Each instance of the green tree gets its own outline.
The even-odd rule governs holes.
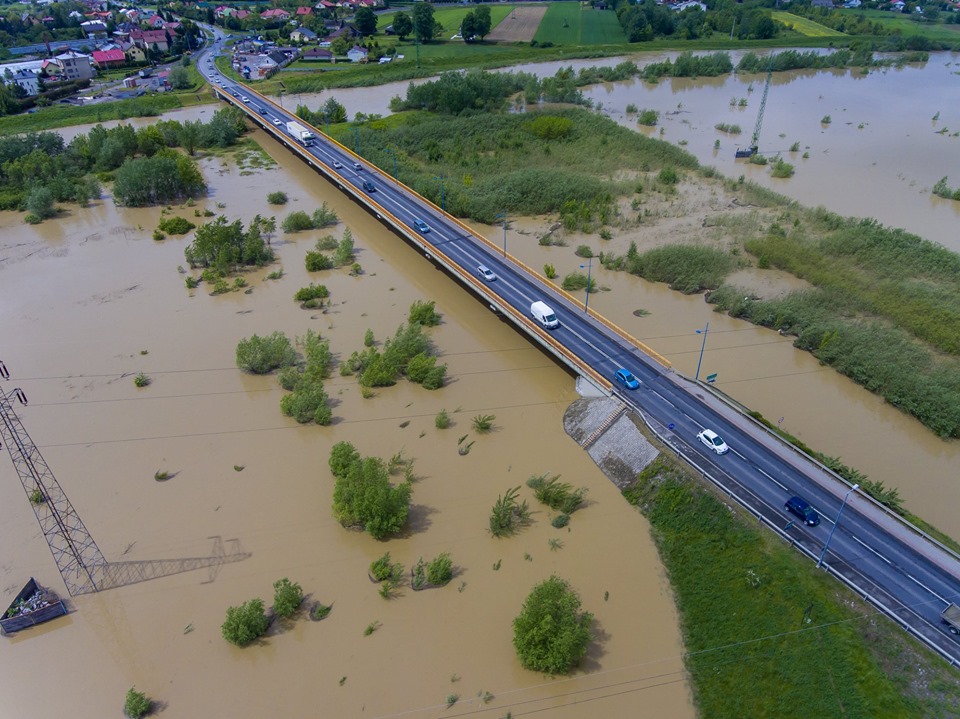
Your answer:
[[[342,123],[347,121],[347,112],[344,105],[338,102],[334,97],[329,97],[321,107],[321,112],[327,122],[332,123]]]
[[[124,714],[131,719],[140,719],[150,713],[152,706],[152,702],[144,693],[136,691],[135,688],[130,688],[127,693],[124,706]]]
[[[185,257],[188,263],[193,267],[201,266],[208,267],[212,266],[225,271],[232,265],[240,261],[244,236],[243,227],[240,220],[236,220],[232,223],[228,223],[225,216],[221,215],[212,222],[203,225],[196,231],[194,240],[185,250]]]
[[[276,616],[283,618],[293,615],[301,605],[303,598],[303,594],[301,586],[297,583],[291,583],[286,577],[275,582],[273,586],[275,591],[273,608]]]
[[[485,5],[480,5],[473,12],[475,20],[475,34],[482,39],[490,33],[492,25],[490,10],[489,6]]]
[[[178,135],[178,140],[179,144],[190,156],[194,155],[196,150],[200,143],[203,132],[203,124],[199,121],[192,121],[186,120],[181,125]]]
[[[377,17],[371,8],[367,7],[361,7],[356,12],[354,18],[354,24],[361,35],[365,36],[374,35],[377,29]]]
[[[236,349],[236,361],[238,368],[256,374],[265,374],[279,368],[296,364],[297,360],[297,353],[289,339],[281,332],[277,331],[263,338],[255,334],[240,341]]]
[[[528,669],[554,674],[568,673],[585,656],[588,645],[592,638],[590,629],[593,617],[590,613],[580,611],[581,603],[578,596],[565,581],[555,575],[534,587],[514,621],[514,645],[522,665]]]
[[[465,42],[472,42],[478,37],[475,11],[468,11],[462,20],[460,27],[460,34]]]
[[[426,2],[414,4],[412,20],[414,33],[419,42],[424,43],[432,40],[436,32],[436,22],[434,18],[434,10],[432,4]]]
[[[395,16],[392,23],[394,33],[397,35],[400,40],[405,40],[413,31],[413,23],[409,15],[405,11],[400,11]]]
[[[44,186],[38,186],[29,191],[25,200],[25,207],[28,212],[41,219],[51,218],[56,214],[56,210],[53,193],[50,189]]]
[[[374,457],[361,458],[347,443],[340,443],[332,450],[329,462],[332,471],[336,471],[333,504],[334,516],[345,526],[361,526],[377,540],[399,532],[405,525],[408,519],[411,488],[409,481],[394,486],[390,485],[388,469],[382,459]]]
[[[259,599],[252,599],[240,606],[228,608],[225,621],[221,627],[222,636],[228,641],[238,646],[246,646],[264,634],[269,625],[269,621],[265,614],[263,601]]]
[[[190,88],[192,84],[189,73],[185,66],[175,66],[168,72],[168,81],[172,89],[177,90]],[[189,59],[185,57],[184,59]]]

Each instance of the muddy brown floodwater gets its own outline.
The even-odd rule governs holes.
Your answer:
[[[260,270],[246,276],[253,292],[210,297],[205,286],[190,292],[177,268],[190,237],[151,241],[162,209],[117,209],[108,197],[32,228],[16,213],[0,213],[0,319],[6,335],[1,358],[14,376],[3,388],[23,387],[31,404],[18,410],[24,424],[108,561],[174,560],[210,556],[218,537],[226,548],[250,553],[249,559],[74,598],[69,616],[6,639],[0,669],[5,714],[94,717],[119,715],[126,690],[135,685],[175,716],[264,717],[284,713],[338,717],[448,717],[447,697],[458,694],[457,710],[492,716],[547,710],[552,717],[693,717],[672,593],[643,520],[562,429],[562,414],[575,395],[570,377],[424,259],[262,134],[254,135],[283,167],[243,175],[228,158],[202,162],[212,195],[199,205],[241,219],[331,204],[354,234],[364,275],[329,272],[308,277],[302,259],[320,233],[279,236],[273,243],[285,276],[269,282]],[[397,328],[415,299],[435,299],[445,322],[430,333],[449,368],[449,386],[433,393],[402,382],[364,400],[353,377],[328,380],[336,421],[332,427],[299,426],[279,414],[276,378],[243,375],[233,366],[236,342],[252,333],[320,331],[339,357],[361,347],[367,327],[381,340]],[[340,527],[331,517],[332,479],[326,464],[331,445],[340,439],[385,458],[400,451],[416,460],[412,518],[409,534],[385,543]],[[520,668],[513,651],[511,623],[531,587],[554,572],[570,581],[596,619],[597,636],[581,671],[553,680]],[[30,575],[62,592],[62,582],[10,461],[0,463],[3,597],[11,597]],[[489,509],[499,494],[542,472],[561,473],[565,480],[589,488],[588,505],[573,517],[569,530],[555,530],[538,506],[534,525],[510,539],[494,540],[487,531]],[[283,576],[300,583],[311,599],[334,605],[327,619],[276,624],[261,645],[238,650],[219,636],[225,609],[257,596],[272,602],[272,583]],[[386,551],[406,565],[450,551],[458,573],[448,587],[381,599],[366,575],[368,563]],[[291,295],[312,279],[328,284],[334,301],[327,314],[300,310]],[[496,414],[495,432],[477,437],[469,421],[478,414]],[[280,212],[265,203],[267,192],[280,189],[292,199]],[[437,431],[433,416],[446,407],[454,426]],[[467,456],[457,454],[457,440],[465,434],[475,443]],[[137,390],[132,375],[142,371],[153,381]],[[167,482],[154,481],[158,469],[174,474]],[[174,213],[193,218],[192,208],[174,208]]]

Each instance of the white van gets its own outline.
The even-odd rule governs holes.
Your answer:
[[[532,303],[530,311],[533,318],[539,322],[544,328],[551,329],[559,327],[559,322],[553,310],[547,305],[541,301],[537,301]]]

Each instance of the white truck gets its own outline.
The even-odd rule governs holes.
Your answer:
[[[942,621],[947,624],[947,627],[950,632],[955,635],[960,635],[960,607],[956,604],[950,604],[941,614]]]
[[[544,328],[551,329],[559,327],[559,322],[553,310],[542,301],[536,301],[531,304],[530,312],[533,318],[541,324]]]
[[[286,129],[290,134],[305,146],[310,146],[315,136],[312,132],[298,122],[291,121],[286,123]]]

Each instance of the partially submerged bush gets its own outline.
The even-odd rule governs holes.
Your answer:
[[[259,599],[253,599],[237,607],[228,607],[225,621],[221,627],[222,636],[228,641],[238,646],[245,646],[256,640],[265,633],[269,625],[269,621],[265,614],[263,601]]]
[[[278,331],[266,337],[261,337],[256,334],[239,342],[236,351],[236,363],[240,369],[257,374],[265,374],[284,366],[294,365],[297,360],[296,351],[289,339],[282,333]]]

